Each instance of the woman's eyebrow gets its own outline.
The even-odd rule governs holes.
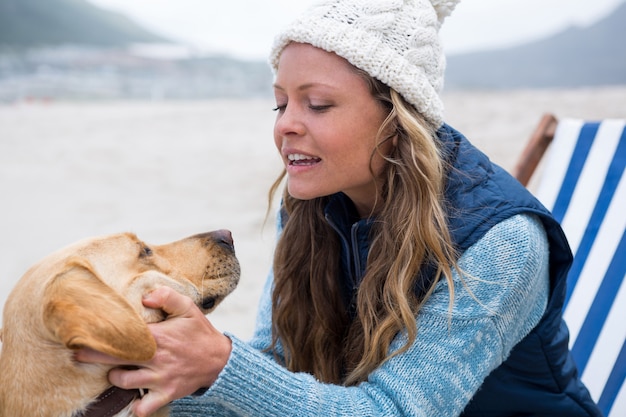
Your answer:
[[[321,82],[309,82],[311,83],[306,83],[299,86],[297,88],[298,91],[303,91],[317,86],[319,87],[323,87],[332,89],[336,88],[335,86]],[[281,86],[279,84],[275,83],[276,84],[273,84],[274,89],[275,89],[283,91],[286,90]]]

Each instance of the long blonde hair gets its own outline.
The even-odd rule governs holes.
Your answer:
[[[354,69],[368,82],[372,96],[390,112],[378,131],[378,143],[394,140],[392,153],[386,156],[385,180],[377,196],[379,203],[370,237],[371,241],[366,270],[356,297],[356,316],[351,318],[341,294],[340,257],[341,251],[339,238],[324,218],[324,208],[330,197],[322,197],[310,200],[296,200],[284,190],[282,207],[287,218],[274,255],[273,326],[272,350],[282,344],[286,367],[292,371],[307,372],[324,382],[353,385],[365,380],[371,372],[391,357],[407,350],[417,337],[416,315],[442,276],[452,285],[452,272],[457,258],[448,229],[444,208],[443,193],[447,168],[434,132],[415,109],[396,92],[359,69]],[[389,355],[390,345],[399,332],[406,332],[407,344]],[[270,202],[280,186],[285,176],[284,171],[270,189]],[[420,273],[427,265],[434,276],[427,277]],[[450,285],[452,301],[454,286]]]

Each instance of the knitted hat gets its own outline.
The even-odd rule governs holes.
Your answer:
[[[270,63],[276,72],[281,51],[291,42],[307,43],[330,52],[335,53],[397,91],[420,112],[433,127],[438,128],[443,124],[443,105],[439,95],[443,85],[445,58],[439,41],[438,32],[443,21],[452,11],[459,0],[327,0],[316,4],[277,35],[270,56]]]

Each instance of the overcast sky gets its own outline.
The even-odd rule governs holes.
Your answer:
[[[226,53],[240,58],[255,59],[265,59],[274,36],[278,29],[309,6],[315,0],[92,0],[87,0],[101,7],[122,12],[147,28],[166,37],[187,43],[204,50]],[[625,0],[463,0],[457,7],[453,14],[446,20],[441,31],[444,47],[448,54],[515,45],[546,36],[573,25],[588,25],[607,15]]]

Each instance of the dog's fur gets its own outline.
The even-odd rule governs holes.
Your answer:
[[[192,236],[166,245],[148,246],[130,233],[87,239],[53,253],[28,270],[10,294],[4,307],[0,364],[0,417],[70,417],[84,410],[101,393],[110,387],[106,376],[111,366],[80,363],[73,360],[73,350],[86,347],[129,361],[146,361],[155,354],[156,344],[146,324],[164,320],[164,312],[142,306],[142,296],[161,286],[169,286],[191,298],[207,314],[237,286],[240,271],[230,233],[224,230]],[[119,416],[132,416],[128,406]],[[154,416],[168,416],[165,407]]]

